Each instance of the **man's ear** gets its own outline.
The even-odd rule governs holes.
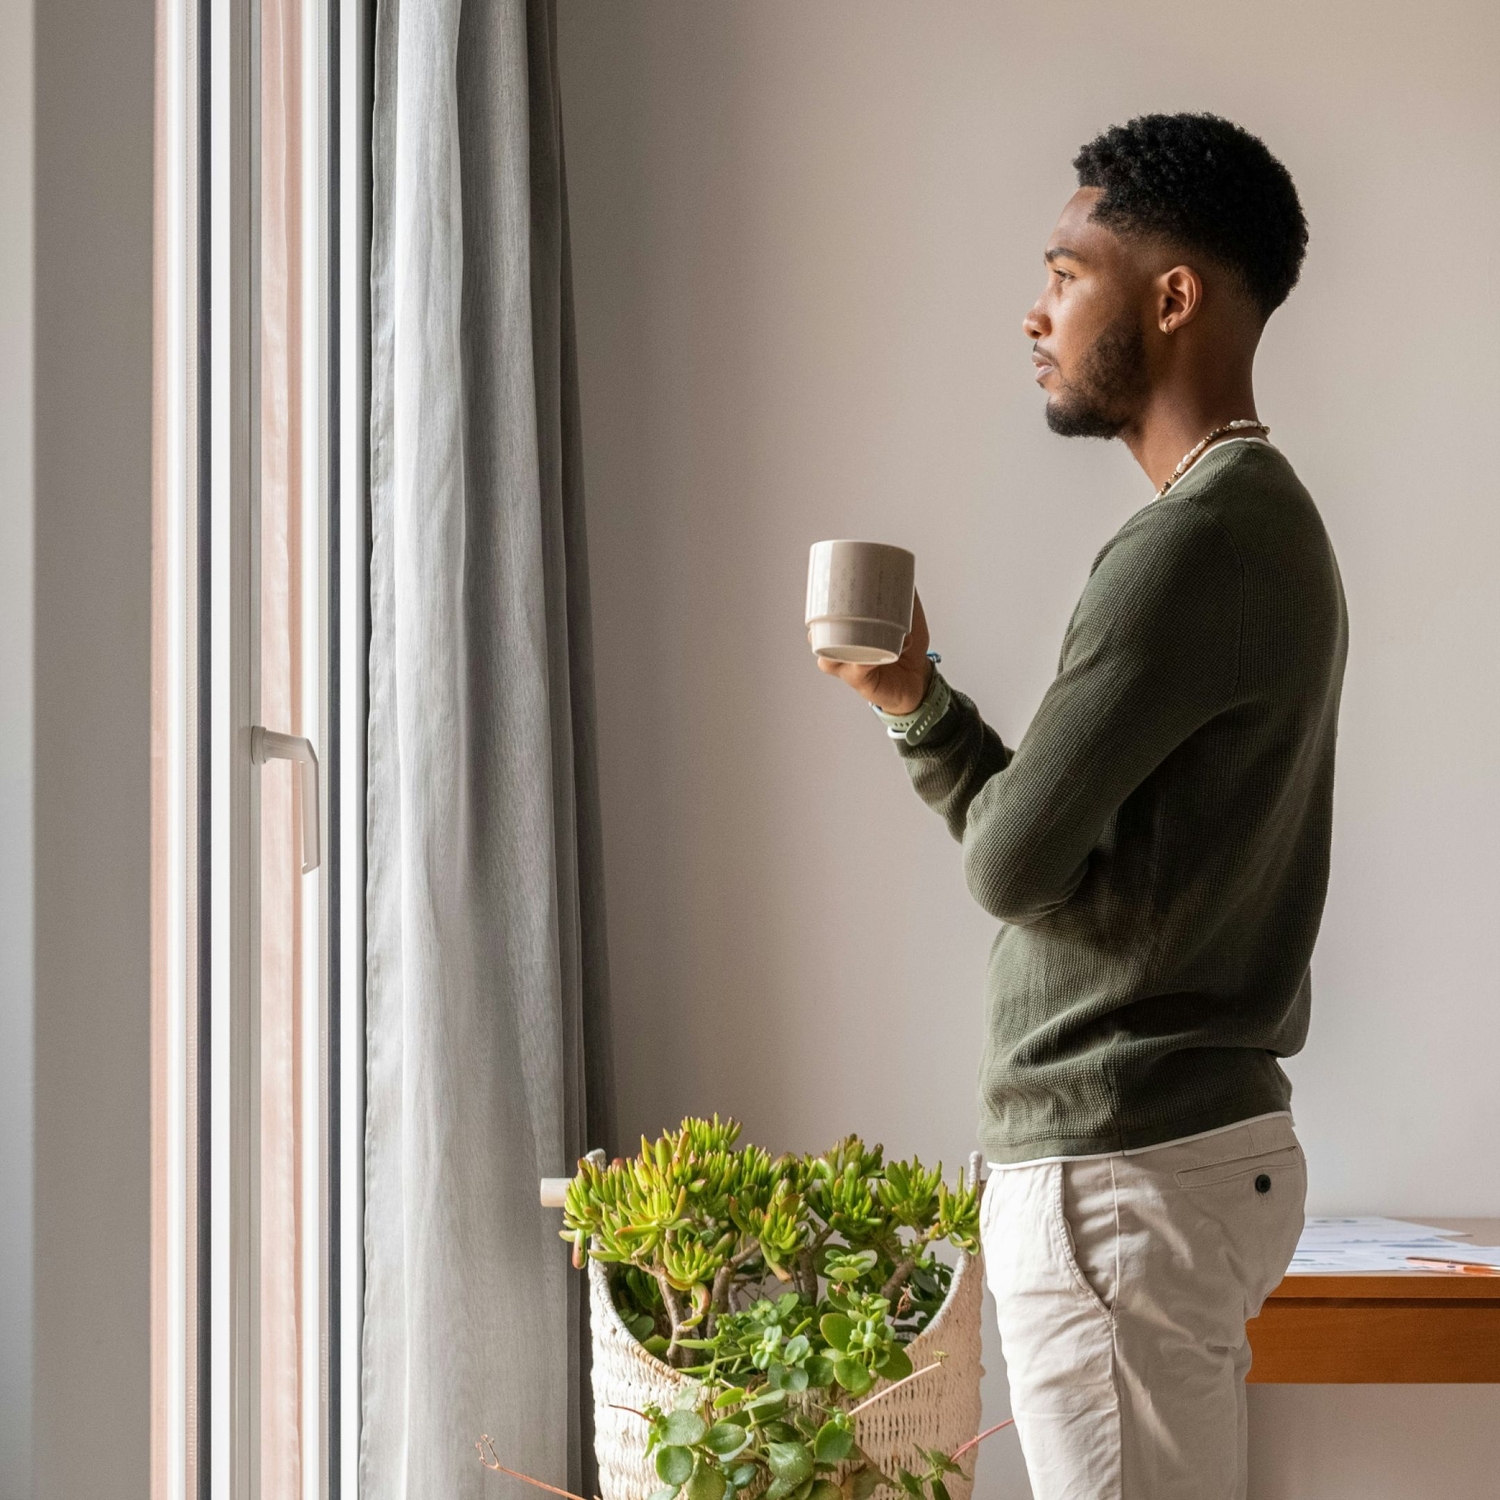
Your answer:
[[[1157,277],[1157,320],[1160,331],[1169,335],[1194,318],[1202,308],[1203,284],[1200,276],[1191,266],[1176,265]]]

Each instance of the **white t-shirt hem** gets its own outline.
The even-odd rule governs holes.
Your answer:
[[[1010,1163],[986,1163],[990,1171],[1003,1171],[1054,1163],[1101,1160],[1116,1157],[1130,1157],[1202,1140],[1258,1122],[1278,1118],[1293,1119],[1290,1110],[1280,1110],[1240,1120],[1227,1125],[1143,1147],[1131,1148],[1119,1151],[1074,1155],[1058,1155]]]

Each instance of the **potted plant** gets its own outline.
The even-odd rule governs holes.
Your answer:
[[[775,1157],[755,1145],[738,1147],[739,1125],[715,1118],[686,1120],[628,1161],[586,1157],[568,1187],[563,1218],[575,1265],[590,1272],[597,1449],[603,1500],[862,1500],[887,1484],[919,1500],[968,1500],[973,1466],[962,1461],[978,1440],[982,1278],[978,1255],[978,1170],[951,1183],[916,1160],[886,1162],[883,1149],[851,1136],[821,1155]],[[945,1246],[958,1253],[952,1265],[937,1254]]]

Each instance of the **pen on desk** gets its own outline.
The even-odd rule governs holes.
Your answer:
[[[1483,1262],[1468,1262],[1460,1260],[1441,1259],[1418,1256],[1407,1256],[1408,1265],[1425,1269],[1431,1269],[1468,1274],[1485,1275],[1500,1275],[1500,1266]]]

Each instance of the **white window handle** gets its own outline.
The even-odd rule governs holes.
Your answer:
[[[261,726],[251,726],[251,760],[258,765],[273,759],[282,759],[298,763],[301,780],[301,833],[302,873],[307,874],[317,868],[320,862],[319,768],[316,753],[309,738],[288,735],[268,730]]]

